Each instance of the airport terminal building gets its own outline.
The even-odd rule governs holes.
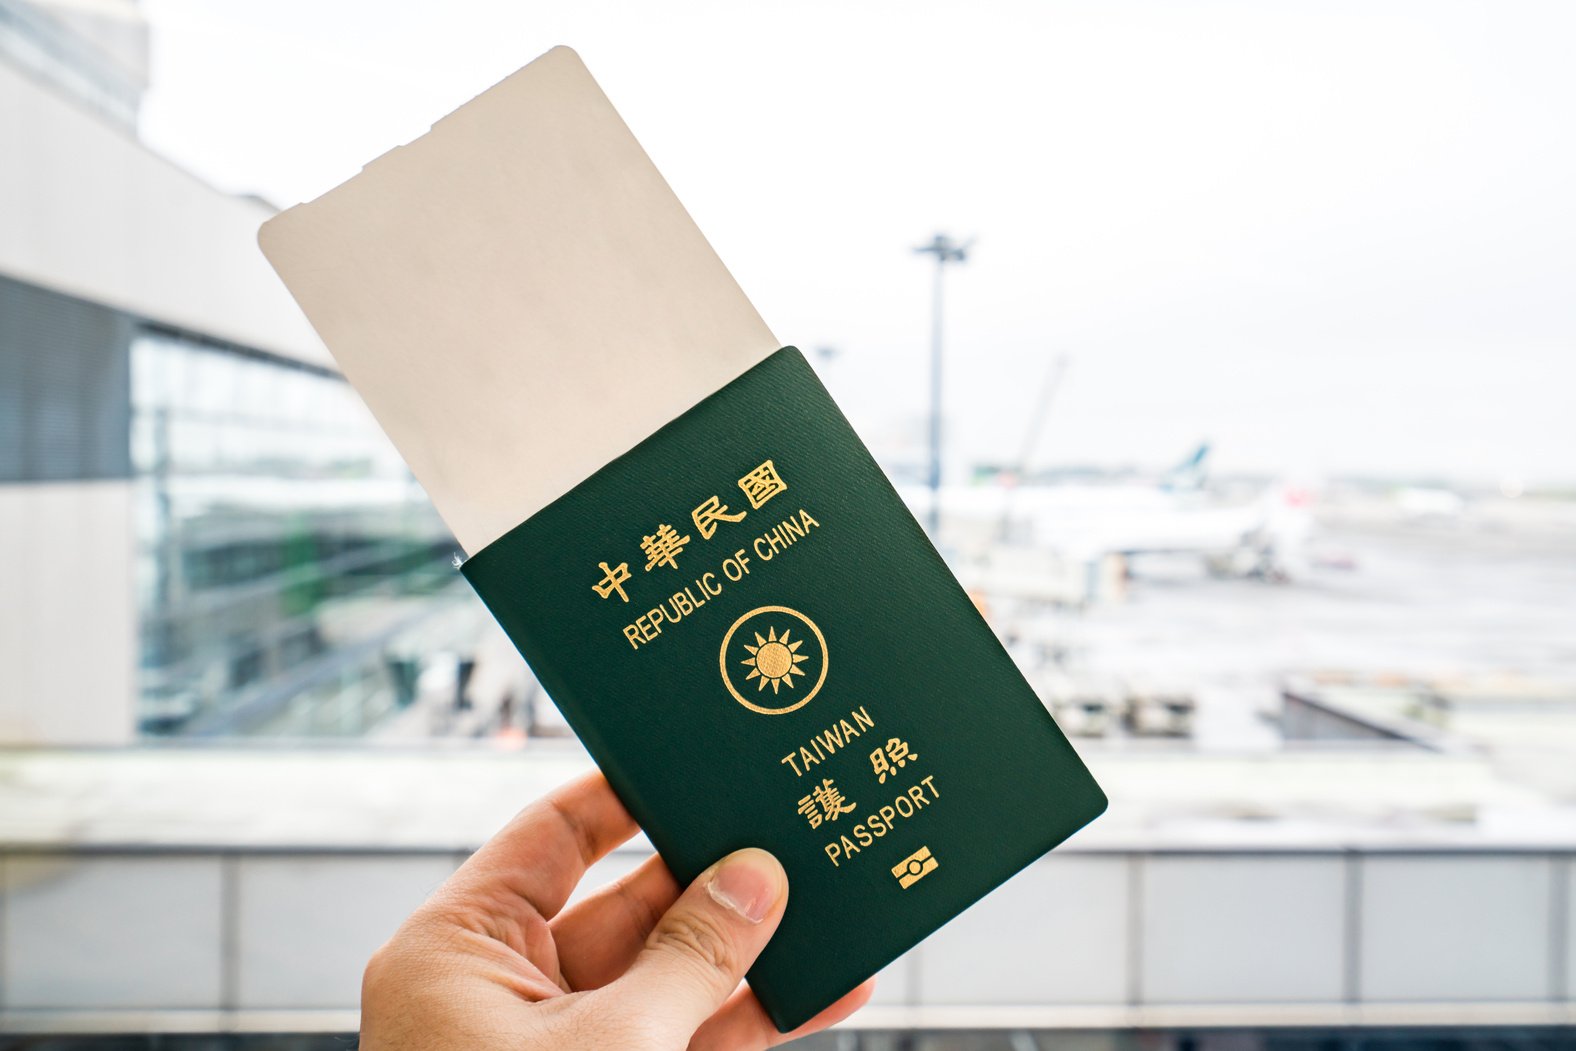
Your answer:
[[[142,733],[361,733],[397,701],[390,655],[454,585],[452,541],[395,453],[255,248],[253,232],[274,210],[262,202],[221,193],[144,147],[135,136],[136,109],[147,79],[147,27],[134,3],[83,8],[0,3],[0,197],[10,202],[0,223],[0,532],[14,556],[0,615],[0,743],[123,743]]]

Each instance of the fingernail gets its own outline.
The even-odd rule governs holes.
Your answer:
[[[784,883],[781,867],[768,852],[754,848],[747,848],[729,855],[720,862],[707,884],[707,892],[717,902],[752,923],[759,923],[777,901]]]

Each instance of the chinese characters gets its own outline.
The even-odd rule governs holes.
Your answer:
[[[601,561],[598,566],[603,570],[604,575],[601,581],[593,585],[593,589],[601,597],[605,599],[616,591],[625,604],[629,601],[622,585],[630,580],[631,576],[627,562],[621,563],[617,568],[610,568],[606,561]]]
[[[644,536],[640,545],[648,560],[644,568],[648,572],[659,565],[666,565],[677,569],[676,557],[691,540],[689,535],[680,536],[671,525],[664,523],[659,525],[655,534]]]
[[[853,812],[856,808],[854,804],[847,801],[832,779],[827,778],[809,794],[800,799],[798,803],[798,812],[806,817],[811,828],[819,827],[823,821],[835,821],[840,815]]]
[[[886,745],[871,752],[869,757],[872,764],[872,770],[878,777],[878,783],[884,784],[890,774],[895,776],[895,770],[903,768],[906,764],[919,758],[917,753],[911,752],[906,741],[895,737],[889,739]]]
[[[641,537],[640,548],[647,558],[644,568],[646,573],[663,566],[678,570],[678,558],[692,539],[689,534],[681,534],[670,523],[659,523],[654,533]],[[788,488],[771,459],[767,459],[738,480],[737,485],[754,511]],[[732,512],[719,494],[713,494],[691,511],[691,518],[703,541],[712,540],[722,523],[736,523],[743,520],[749,512],[742,510]],[[604,575],[592,588],[600,598],[606,599],[617,593],[624,603],[630,601],[623,587],[630,579],[627,561],[612,569],[606,561],[598,563]]]

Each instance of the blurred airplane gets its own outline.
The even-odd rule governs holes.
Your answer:
[[[989,484],[943,487],[940,498],[945,535],[954,546],[972,545],[985,565],[1044,564],[1046,554],[1088,578],[1105,556],[1194,555],[1215,575],[1254,577],[1277,581],[1291,580],[1305,573],[1311,499],[1308,490],[1279,481],[1233,497],[1211,492],[1207,486],[1210,446],[1205,442],[1176,466],[1150,479],[1052,484]],[[916,486],[900,490],[918,514],[929,511],[930,492]],[[1011,574],[989,573],[993,590],[1023,590],[1010,584]],[[1037,590],[1030,573],[1022,575],[1024,589]],[[1068,589],[1064,581],[1051,588],[1061,597]]]
[[[1193,453],[1163,475],[1160,481],[1161,488],[1168,491],[1195,491],[1202,488],[1207,478],[1206,464],[1211,448],[1209,442],[1202,442]]]

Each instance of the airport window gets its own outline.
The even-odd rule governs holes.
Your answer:
[[[392,448],[347,383],[331,374],[158,331],[143,331],[131,344],[131,454],[136,488],[141,724],[147,734],[249,734],[279,732],[359,734],[393,705],[394,682],[383,667],[382,650],[398,627],[471,599],[449,564],[455,545]],[[334,713],[320,719],[304,709],[326,706]],[[355,696],[355,704],[341,704],[343,690]]]

